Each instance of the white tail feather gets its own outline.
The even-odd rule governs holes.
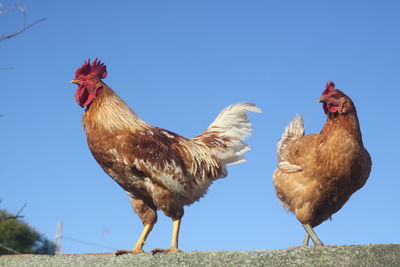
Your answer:
[[[226,148],[213,150],[217,157],[225,164],[237,164],[245,161],[243,154],[251,149],[243,142],[244,138],[250,135],[252,130],[252,125],[247,119],[246,111],[248,111],[260,113],[262,111],[252,103],[238,103],[240,104],[231,105],[225,108],[208,128],[206,132],[215,132],[221,140],[230,140],[229,142],[225,142]]]

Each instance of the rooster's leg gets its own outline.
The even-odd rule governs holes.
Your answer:
[[[119,250],[114,253],[117,255],[132,253],[140,253],[144,252],[142,248],[148,236],[152,230],[154,225],[157,221],[157,214],[155,209],[146,204],[143,200],[137,199],[131,199],[131,204],[143,223],[144,227],[142,232],[140,236],[133,249],[134,250]]]
[[[309,246],[309,242],[310,236],[308,233],[309,232],[306,232],[305,237],[303,241],[303,246]]]
[[[118,250],[114,253],[118,256],[118,255],[136,253],[140,253],[144,252],[142,248],[145,243],[146,240],[154,225],[155,224],[146,224],[143,229],[142,233],[139,238],[134,247],[133,250],[129,251],[130,250]]]
[[[178,219],[173,221],[173,229],[171,242],[170,249],[175,250],[179,250],[178,247],[178,242],[180,227],[181,219]]]
[[[143,231],[141,235],[138,240],[133,249],[133,253],[138,253],[143,252],[142,248],[147,238],[153,227],[153,224],[146,224],[144,227]]]
[[[305,229],[307,234],[310,236],[314,243],[314,245],[318,246],[322,246],[324,245],[318,237],[311,226],[312,225],[306,224],[302,224],[304,228]]]
[[[181,219],[177,219],[173,221],[173,230],[172,235],[171,244],[169,249],[160,249],[156,248],[152,250],[153,255],[154,254],[160,252],[182,252],[178,247],[179,230],[180,230]]]

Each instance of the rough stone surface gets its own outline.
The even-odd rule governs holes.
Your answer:
[[[310,247],[296,247],[279,250],[241,251],[224,251],[192,252],[168,254],[161,253],[153,255],[149,253],[115,256],[112,254],[89,254],[46,256],[47,255],[24,255],[0,256],[0,266],[14,267],[33,266],[39,266],[43,267],[52,266],[72,266],[74,267],[87,266],[198,266],[283,266],[287,267],[294,266],[371,266],[376,267],[383,266],[388,267],[393,266],[400,267],[400,244],[386,245],[340,246]]]

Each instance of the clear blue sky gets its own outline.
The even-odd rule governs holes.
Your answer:
[[[317,101],[327,81],[331,80],[353,99],[358,110],[364,142],[373,159],[373,170],[367,183],[336,215],[315,229],[321,238],[328,245],[400,243],[400,222],[398,193],[400,188],[399,169],[400,129],[398,116],[400,60],[400,2],[396,1],[132,1],[26,1],[29,22],[45,16],[49,19],[14,38],[0,42],[0,66],[12,68],[0,71],[0,127],[0,189],[1,207],[15,213],[26,201],[24,220],[50,239],[54,238],[57,222],[64,222],[64,236],[109,247],[100,248],[63,240],[64,253],[110,252],[114,249],[132,249],[142,229],[141,223],[131,208],[128,197],[122,189],[100,169],[88,150],[81,122],[82,111],[73,98],[77,86],[69,83],[85,59],[98,57],[107,64],[109,76],[104,81],[119,94],[141,118],[151,124],[171,130],[187,137],[193,137],[205,129],[225,106],[242,101],[256,102],[264,113],[249,115],[255,130],[248,141],[252,149],[247,155],[247,163],[229,167],[229,176],[214,183],[205,197],[186,209],[181,231],[180,246],[184,251],[203,250],[246,250],[279,249],[301,244],[305,232],[293,215],[284,211],[275,195],[270,176],[277,166],[276,144],[284,128],[297,112],[304,116],[306,133],[318,132],[326,120],[321,105]],[[172,225],[170,219],[159,212],[159,220],[144,249],[169,247]],[[0,34],[18,28],[22,18],[17,12],[0,17]],[[15,1],[1,1],[6,7]]]

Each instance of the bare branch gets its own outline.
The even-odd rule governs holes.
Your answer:
[[[16,32],[6,35],[2,35],[4,36],[0,37],[0,41],[11,38],[22,33],[23,32],[35,25],[48,19],[46,18],[42,18],[35,21],[35,22],[25,26],[19,30],[17,30]]]
[[[3,8],[2,4],[0,2],[0,15],[3,15],[14,10],[14,9],[18,8],[18,4],[21,4],[19,3],[15,4],[13,7],[7,8]]]
[[[33,26],[43,21],[47,20],[47,18],[41,18],[30,24],[27,24],[27,14],[26,10],[27,10],[22,2],[18,2],[12,7],[5,9],[0,2],[0,15],[3,15],[16,9],[17,9],[22,13],[23,17],[23,25],[20,29],[15,31],[14,33],[8,34],[4,34],[4,35],[0,37],[0,41],[11,38],[15,36],[20,34]]]
[[[23,211],[27,204],[25,203],[16,214],[17,215],[11,216],[9,216],[4,218],[0,220],[0,223],[3,222],[14,219],[23,218],[21,217],[24,217],[19,214]],[[15,254],[19,254],[21,253],[15,250],[5,246],[1,243],[0,242],[0,247],[6,250]],[[2,201],[3,200],[0,200],[0,204]]]
[[[2,219],[0,219],[0,223],[3,222],[10,220],[22,218],[24,217],[21,215],[20,215],[22,211],[23,211],[27,204],[28,203],[25,203],[16,214],[12,216],[8,216]]]
[[[25,208],[27,204],[28,203],[24,203],[24,204],[20,209],[15,216],[20,217],[24,217],[19,215]]]
[[[21,254],[19,252],[5,246],[0,243],[0,247],[15,254]]]

